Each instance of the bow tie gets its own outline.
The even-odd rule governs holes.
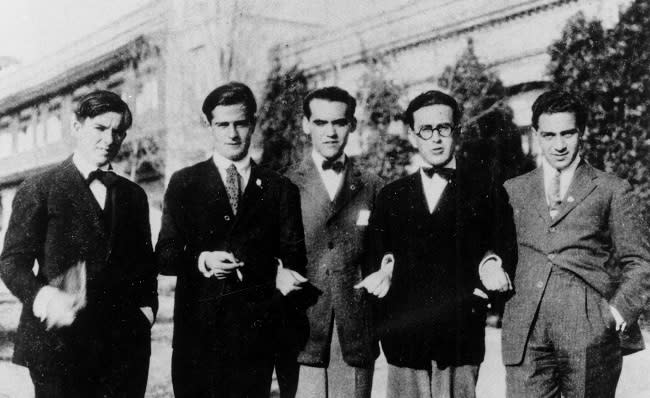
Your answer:
[[[455,174],[455,169],[450,168],[446,167],[423,167],[422,169],[425,174],[430,178],[432,178],[434,174],[438,174],[442,178],[448,180],[448,181],[454,178]]]
[[[344,169],[344,164],[343,162],[338,160],[336,161],[324,160],[322,164],[322,168],[324,171],[332,169],[331,170],[338,174],[342,172]]]
[[[95,180],[97,180],[107,187],[111,186],[113,184],[117,181],[117,175],[111,172],[105,171],[97,169],[89,173],[89,174],[86,180],[87,184],[91,184]]]

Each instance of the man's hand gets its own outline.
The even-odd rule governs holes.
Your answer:
[[[276,288],[285,296],[293,291],[302,290],[302,284],[306,283],[308,280],[298,273],[290,269],[284,268],[281,259],[277,259],[278,263],[276,278]]]
[[[82,308],[82,304],[76,299],[74,295],[66,293],[56,288],[51,294],[47,302],[44,320],[45,320],[47,330],[69,326],[74,322],[77,312]]]
[[[494,254],[490,254],[482,260],[479,266],[479,273],[480,279],[483,284],[488,290],[493,291],[505,292],[513,288],[512,284],[508,275],[502,268],[502,261],[500,257]]]
[[[198,259],[198,268],[204,277],[209,278],[215,276],[219,279],[224,279],[233,272],[236,272],[240,280],[242,279],[241,273],[238,269],[244,266],[244,263],[237,260],[232,253],[221,251],[214,251],[210,252],[202,252]]]
[[[367,292],[374,295],[379,298],[383,298],[389,291],[391,284],[393,270],[395,261],[392,253],[387,253],[382,260],[380,270],[373,273],[368,276],[354,287],[356,289],[366,288]]]

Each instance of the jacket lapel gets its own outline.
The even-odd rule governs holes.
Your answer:
[[[231,218],[233,215],[232,211],[224,183],[221,178],[221,176],[212,158],[210,158],[204,162],[204,171],[205,177],[203,180],[205,185],[204,187],[207,204],[207,208],[214,212],[212,214],[223,214],[222,211],[225,211]]]
[[[364,187],[364,182],[360,171],[354,167],[353,161],[349,158],[348,158],[342,183],[339,190],[331,203],[328,219],[329,220],[336,216],[356,195]],[[323,185],[322,181],[319,182]]]
[[[552,221],[549,208],[546,199],[546,194],[544,184],[544,176],[542,167],[538,167],[530,176],[529,181],[529,190],[526,198],[526,202],[535,213],[544,220],[545,224],[550,225]]]
[[[592,168],[582,159],[580,163],[577,167],[572,181],[567,192],[566,196],[563,200],[558,213],[552,221],[552,225],[556,224],[565,217],[595,189],[596,185],[593,181],[596,177],[596,175]]]
[[[101,220],[102,210],[83,177],[72,161],[72,157],[70,157],[63,163],[62,174],[60,180],[57,185],[65,192],[67,197],[70,201],[72,206],[80,210],[81,214],[80,220],[86,220],[90,223],[94,230],[98,232],[102,239],[106,239],[106,235],[103,226],[103,221]]]

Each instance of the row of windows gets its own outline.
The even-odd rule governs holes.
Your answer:
[[[29,119],[20,121],[20,128],[17,130],[13,130],[9,123],[0,124],[0,158],[8,157],[15,153],[19,153],[29,151],[61,140],[63,136],[61,117],[58,108],[45,119],[41,118],[36,124],[31,123]],[[134,99],[134,111],[136,115],[141,115],[158,109],[159,103],[158,82],[154,79],[148,79],[139,86]],[[108,88],[120,94],[120,87]],[[130,102],[128,96],[122,93],[122,97],[126,102]],[[74,99],[78,101],[79,97]]]
[[[42,119],[35,125],[31,123],[25,124],[17,131],[12,131],[10,125],[0,126],[0,157],[7,157],[14,153],[14,151],[19,153],[31,150],[36,147],[40,147],[62,140],[62,123],[59,115],[55,114],[51,114],[46,119]]]

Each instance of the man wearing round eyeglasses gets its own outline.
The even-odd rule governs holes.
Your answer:
[[[455,157],[461,111],[454,98],[438,91],[428,91],[412,100],[405,113],[405,120],[424,164],[417,172],[387,185],[380,193],[370,221],[371,247],[371,264],[380,269],[359,284],[378,297],[382,306],[378,332],[389,365],[387,397],[474,397],[479,366],[484,356],[484,336],[486,300],[490,291],[505,292],[511,289],[510,276],[514,256],[514,228],[511,212],[502,188],[493,188],[490,177]]]

